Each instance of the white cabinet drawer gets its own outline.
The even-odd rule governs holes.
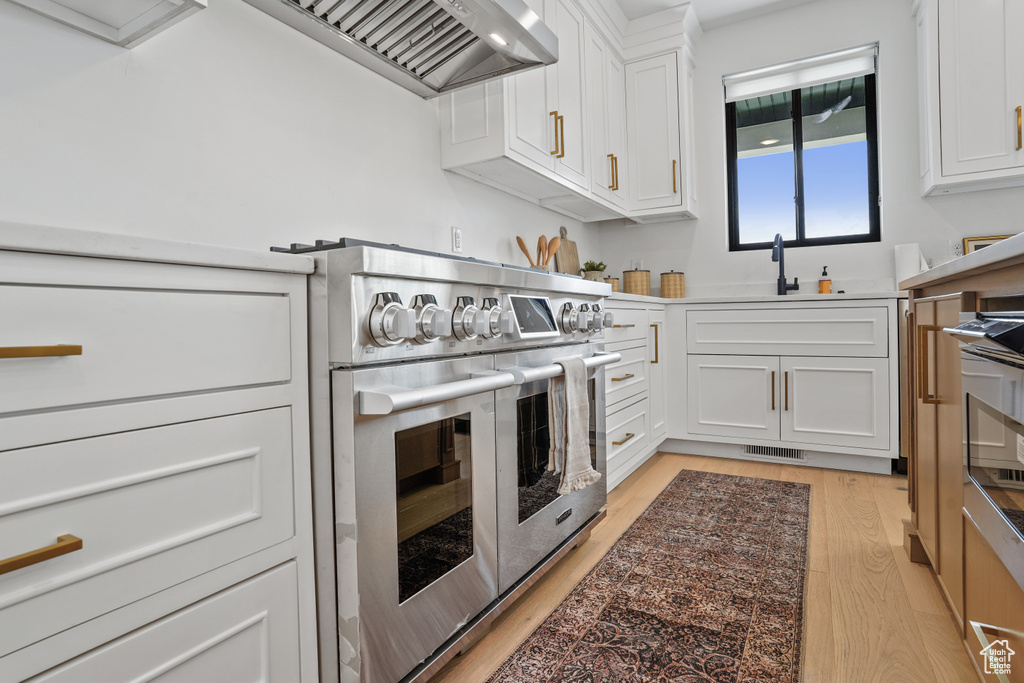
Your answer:
[[[633,346],[628,348],[608,348],[612,351],[618,351],[622,357],[620,361],[606,366],[604,375],[605,379],[606,405],[613,408],[613,404],[647,390],[648,383],[647,370],[647,346]]]
[[[31,679],[31,683],[80,683],[84,681],[149,681],[158,679],[162,683],[187,683],[231,681],[266,681],[270,683],[297,683],[300,678],[296,563],[289,562],[160,620]]]
[[[613,314],[613,325],[605,329],[605,342],[615,342],[636,339],[646,340],[648,333],[648,312],[644,309],[620,309],[608,308],[607,310]]]
[[[290,377],[290,338],[289,297],[277,295],[178,291],[174,290],[22,286],[0,286],[0,349],[77,345],[82,346],[82,355],[17,358],[9,351],[0,355],[0,414],[96,403],[140,399],[190,392],[288,381]]]
[[[292,409],[278,408],[0,453],[0,559],[16,556],[54,543],[58,536],[71,533],[84,541],[80,550],[0,575],[0,656],[57,632],[295,536],[292,477]]]
[[[884,357],[888,356],[888,336],[887,307],[837,308],[691,310],[687,312],[687,352],[693,354],[723,354],[746,355]]]
[[[606,422],[608,471],[612,472],[618,466],[613,463],[628,456],[628,454],[646,447],[648,440],[648,402],[646,398],[608,415]]]

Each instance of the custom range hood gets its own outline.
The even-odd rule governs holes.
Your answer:
[[[423,97],[429,97],[535,66],[551,64],[557,61],[557,37],[522,0],[245,0],[250,4]]]

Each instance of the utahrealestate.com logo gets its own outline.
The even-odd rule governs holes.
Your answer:
[[[1004,639],[995,641],[980,651],[985,661],[985,673],[992,675],[1002,675],[1007,676],[1011,674],[1011,666],[1010,659],[1016,653],[1010,649],[1008,641]]]

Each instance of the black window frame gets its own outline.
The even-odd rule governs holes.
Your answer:
[[[805,219],[803,173],[802,100],[800,87],[791,91],[791,116],[793,128],[795,207],[796,239],[783,241],[785,248],[864,243],[881,241],[879,172],[877,138],[877,106],[875,73],[865,74],[865,131],[868,153],[869,232],[861,235],[842,235],[808,238],[805,233]],[[739,232],[738,161],[736,114],[736,102],[727,102],[726,107],[726,133],[728,208],[728,229],[729,251],[746,251],[773,248],[773,242],[741,243]]]

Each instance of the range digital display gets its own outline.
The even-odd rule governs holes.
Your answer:
[[[532,297],[516,295],[509,295],[510,303],[516,319],[520,336],[533,335],[541,335],[546,336],[558,334],[553,314],[548,301],[546,297]]]

